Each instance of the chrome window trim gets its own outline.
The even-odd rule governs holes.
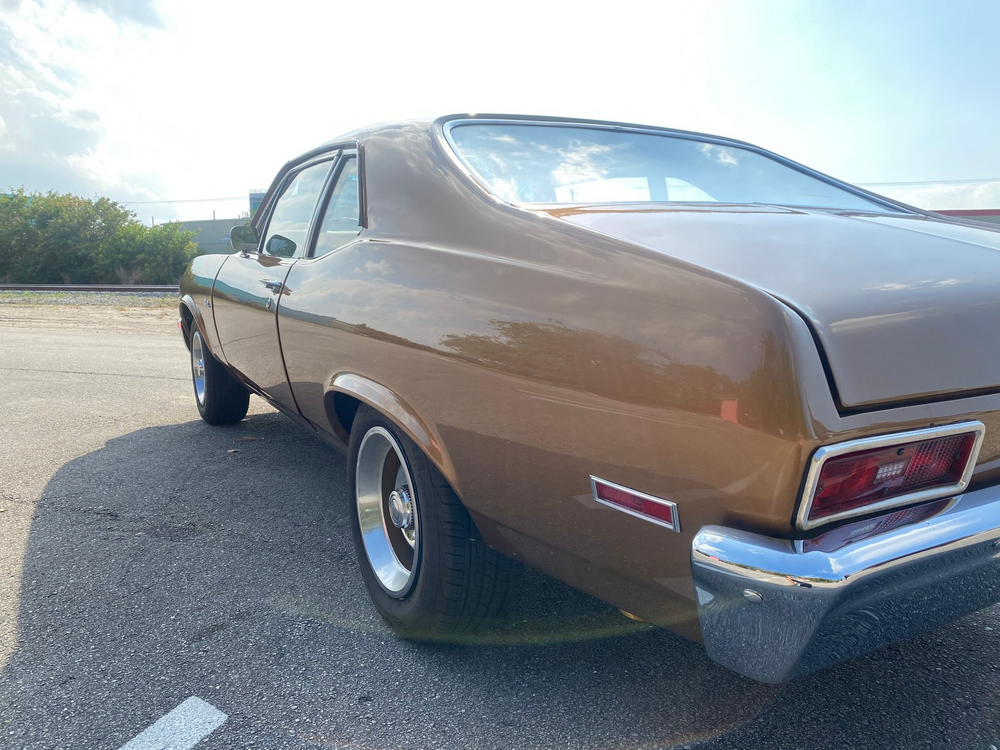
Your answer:
[[[349,159],[353,158],[356,160],[358,175],[358,203],[359,235],[365,229],[364,208],[362,201],[362,184],[360,154],[360,149],[345,147],[337,152],[333,165],[326,178],[313,214],[307,239],[307,252],[302,255],[301,260],[313,260],[323,256],[315,256],[315,252],[319,230],[332,197],[344,168]],[[332,254],[358,240],[356,239],[327,254]]]
[[[274,208],[291,182],[300,173],[305,170],[329,161],[329,166],[321,188],[306,237],[306,245],[300,254],[286,260],[299,260],[306,257],[306,253],[309,249],[309,239],[311,235],[317,207],[322,201],[332,173],[343,152],[337,148],[317,155],[296,165],[285,172],[272,198],[266,206],[266,215],[261,218],[261,228],[259,232],[259,242],[256,254],[275,258],[264,251],[264,243],[272,216]]]
[[[459,152],[451,133],[454,128],[474,124],[498,124],[591,129],[629,132],[708,143],[742,149],[770,159],[794,170],[887,209],[894,213],[913,214],[917,212],[910,208],[827,175],[762,148],[736,140],[684,131],[603,122],[563,120],[541,120],[500,117],[496,118],[465,118],[446,120],[441,126],[444,139],[448,147],[446,151],[451,158],[468,177],[489,196],[500,204],[523,208],[542,204],[531,202],[509,202],[496,194]],[[820,208],[826,210],[858,210],[831,206],[793,206],[788,203],[787,207],[808,208]],[[726,205],[721,202],[701,202],[705,205]],[[644,201],[643,203],[663,203],[654,201]],[[692,203],[679,201],[667,203]],[[787,204],[766,204],[784,206]],[[557,204],[562,205],[581,205],[577,204]],[[620,202],[608,202],[615,205]]]
[[[275,200],[275,193],[283,188],[285,178],[289,173],[318,161],[329,159],[336,159],[340,151],[347,149],[361,149],[362,143],[352,140],[345,141],[329,141],[286,162],[277,172],[263,198],[258,210],[250,220],[250,224],[259,230],[260,224],[265,218],[269,218],[270,211]]]
[[[985,431],[985,425],[977,419],[950,425],[898,432],[886,435],[858,439],[818,448],[810,458],[796,518],[796,528],[806,531],[838,521],[959,494],[965,491],[977,462]],[[871,504],[810,521],[809,516],[823,466],[828,459],[849,453],[965,433],[975,432],[974,444],[961,478],[956,484],[916,491],[881,502]]]
[[[673,531],[680,533],[681,529],[678,511],[676,503],[594,476],[590,474],[590,480],[592,492],[592,498],[601,505]],[[641,498],[670,508],[673,525],[659,519],[653,518],[609,502],[599,498],[597,492],[597,482]]]

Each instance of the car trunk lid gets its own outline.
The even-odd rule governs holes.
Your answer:
[[[1000,231],[921,215],[859,213],[749,205],[622,204],[618,205],[545,207],[548,215],[735,277],[775,296],[798,311],[810,324],[826,357],[835,392],[844,411],[859,411],[907,402],[920,402],[1000,390]]]

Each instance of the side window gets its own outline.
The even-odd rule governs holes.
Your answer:
[[[316,242],[314,257],[318,257],[336,250],[353,240],[360,233],[359,192],[357,166],[357,157],[351,156],[344,161],[323,216]]]
[[[304,249],[310,223],[331,163],[326,161],[303,169],[294,175],[286,185],[276,203],[268,224],[263,246],[263,253],[285,258],[300,257]]]

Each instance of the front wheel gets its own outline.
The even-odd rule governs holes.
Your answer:
[[[192,325],[190,348],[192,377],[197,406],[202,419],[210,425],[225,425],[237,423],[245,417],[249,404],[249,391],[230,374],[221,363],[214,358],[205,345],[200,331],[196,325]]]
[[[378,412],[362,406],[352,426],[348,458],[353,537],[365,585],[382,618],[401,636],[423,640],[446,640],[449,636],[473,630],[491,620],[502,608],[510,590],[517,563],[491,549],[481,540],[470,516],[455,493],[418,447]]]

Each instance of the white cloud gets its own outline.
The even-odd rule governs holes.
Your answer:
[[[886,196],[917,207],[931,210],[944,209],[1000,209],[1000,180],[976,184],[954,185],[944,184],[912,186],[897,186],[873,189]]]
[[[75,0],[78,6],[85,9],[101,11],[111,19],[156,27],[162,26],[162,19],[153,0]]]
[[[121,174],[95,169],[87,163],[105,142],[104,120],[89,96],[85,72],[89,55],[100,39],[112,39],[120,33],[118,23],[106,14],[85,11],[71,3],[18,3],[17,12],[0,21],[0,117],[5,125],[0,135],[0,174],[5,183],[0,189],[24,186],[30,190],[51,190],[74,192],[86,195],[111,193],[115,197],[150,196],[150,189],[130,184]]]
[[[739,165],[737,152],[730,148],[706,143],[699,146],[699,151],[709,159],[717,162],[721,165],[728,167],[735,167]]]

